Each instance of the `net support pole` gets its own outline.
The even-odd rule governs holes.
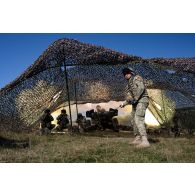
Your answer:
[[[69,88],[68,81],[67,72],[67,68],[65,60],[64,61],[64,65],[63,63],[64,67],[65,78],[66,84],[66,88],[68,99],[69,110],[70,118],[70,123],[72,129],[72,121],[71,106],[70,99]]]
[[[74,84],[75,98],[76,112],[78,117],[78,106],[77,95],[77,91],[76,84],[77,84],[75,80]]]

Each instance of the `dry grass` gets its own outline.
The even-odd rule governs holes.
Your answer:
[[[195,162],[195,137],[189,138],[184,137],[178,138],[169,138],[151,135],[150,138],[152,143],[150,148],[144,149],[137,149],[129,144],[134,139],[129,133],[125,132],[116,133],[110,132],[96,132],[71,135],[69,134],[59,135],[41,136],[33,134],[25,134],[9,132],[4,132],[0,131],[0,162],[8,162],[12,163],[19,162],[37,163],[46,162],[51,163],[55,162],[68,163],[77,162],[82,163],[87,162],[118,163],[122,162],[127,163],[157,162]]]

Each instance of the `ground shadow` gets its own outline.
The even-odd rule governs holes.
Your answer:
[[[95,131],[81,133],[80,135],[82,135],[86,137],[95,137],[106,138],[104,137],[109,138],[127,138],[132,137],[133,139],[134,135],[133,137],[133,132],[126,131],[122,131],[116,132],[112,130],[107,130],[109,129],[102,131],[97,130]]]
[[[25,148],[29,147],[29,141],[27,140],[20,140],[8,139],[0,136],[0,148]]]
[[[148,138],[148,141],[152,144],[161,142],[160,141],[160,140],[156,138]]]

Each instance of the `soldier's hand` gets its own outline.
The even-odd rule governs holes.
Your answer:
[[[134,99],[130,101],[130,104],[134,105],[137,104],[138,101]]]

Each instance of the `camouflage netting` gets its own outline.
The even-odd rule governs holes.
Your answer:
[[[150,61],[155,62],[161,64],[165,66],[171,66],[177,68],[179,70],[187,72],[195,73],[195,57],[191,58],[156,58],[150,59]]]
[[[160,123],[160,124],[169,123],[175,114],[176,110],[190,110],[189,117],[195,108],[195,89],[194,85],[195,81],[194,74],[185,70],[181,72],[181,67],[176,67],[169,64],[165,65],[152,60],[145,60],[139,57],[127,55],[105,48],[79,42],[75,40],[67,39],[62,39],[55,42],[19,77],[0,91],[0,110],[1,128],[8,127],[14,129],[31,128],[36,124],[45,108],[49,108],[53,111],[68,99],[67,95],[64,64],[67,66],[67,73],[71,103],[75,102],[75,85],[79,102],[103,102],[113,100],[125,100],[125,89],[126,83],[120,71],[125,67],[130,67],[134,68],[135,72],[143,76],[151,97],[150,102],[150,109]]]

